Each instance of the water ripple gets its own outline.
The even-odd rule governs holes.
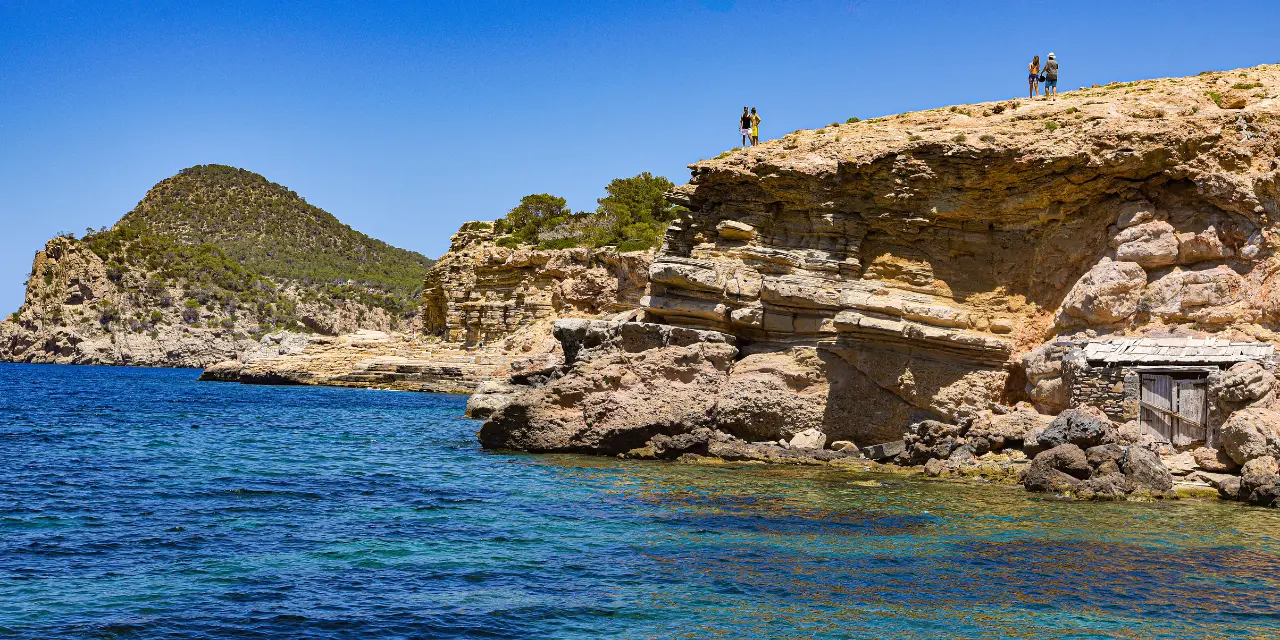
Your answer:
[[[820,469],[773,467],[702,467],[572,456],[520,456],[482,452],[475,445],[476,423],[460,419],[463,397],[196,383],[194,371],[0,365],[0,638],[703,638],[707,637],[792,638],[1117,638],[1276,637],[1280,630],[1280,517],[1275,512],[1222,504],[1079,505],[1043,500],[1008,487],[956,485],[880,477],[881,487],[855,483],[868,478]]]

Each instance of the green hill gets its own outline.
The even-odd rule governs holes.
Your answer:
[[[298,324],[292,310],[299,301],[331,306],[345,299],[385,309],[402,318],[414,313],[425,270],[434,262],[419,254],[391,246],[352,229],[327,212],[308,203],[291,190],[250,171],[222,165],[201,165],[184,170],[154,186],[136,207],[110,229],[91,234],[83,240],[107,264],[108,276],[133,290],[157,292],[179,286],[198,305],[245,311],[275,326],[290,327]]]

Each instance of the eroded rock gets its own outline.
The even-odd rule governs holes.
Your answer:
[[[1233,413],[1221,427],[1222,448],[1235,463],[1242,465],[1251,460],[1266,456],[1280,456],[1280,413],[1268,409],[1258,408],[1246,408]]]

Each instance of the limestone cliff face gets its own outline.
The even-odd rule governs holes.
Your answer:
[[[218,305],[183,303],[194,295],[177,284],[158,288],[149,285],[147,274],[112,269],[82,242],[67,237],[56,237],[35,255],[23,307],[0,325],[0,360],[41,363],[197,367],[231,359],[248,360],[291,351],[282,347],[279,332],[261,335],[259,320],[250,316],[237,317]],[[385,310],[346,300],[331,306],[297,298],[298,318],[318,332],[345,333],[365,328],[390,330],[395,324]],[[287,344],[306,343],[306,338],[296,334]]]
[[[692,165],[692,180],[670,195],[690,212],[670,227],[650,269],[651,291],[643,303],[650,317],[671,325],[716,331],[736,339],[738,359],[727,371],[707,418],[718,428],[752,440],[788,437],[798,420],[863,444],[882,440],[923,414],[953,420],[999,403],[1031,398],[1052,411],[1057,396],[1052,348],[1032,350],[1059,335],[1085,331],[1126,334],[1178,331],[1229,333],[1233,338],[1270,339],[1280,315],[1276,223],[1280,160],[1280,65],[1238,71],[1089,88],[1062,94],[1057,101],[1016,100],[918,112],[807,131]],[[486,442],[501,447],[496,431]]]
[[[475,347],[503,340],[523,327],[561,317],[597,317],[637,310],[646,290],[651,252],[618,253],[614,248],[582,248],[547,250],[497,246],[491,222],[469,222],[453,236],[450,250],[428,272],[424,288],[422,316],[425,331],[449,342]]]

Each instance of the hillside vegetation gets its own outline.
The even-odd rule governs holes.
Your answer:
[[[303,325],[293,316],[298,302],[331,306],[347,300],[388,310],[393,316],[411,315],[416,308],[416,296],[431,260],[417,253],[397,248],[358,232],[320,208],[310,205],[293,191],[252,172],[228,166],[204,165],[186,169],[154,186],[140,203],[112,228],[87,235],[83,242],[106,263],[108,277],[131,291],[152,297],[176,288],[185,294],[188,306],[204,306],[232,316],[248,311],[267,327],[297,328]]]

